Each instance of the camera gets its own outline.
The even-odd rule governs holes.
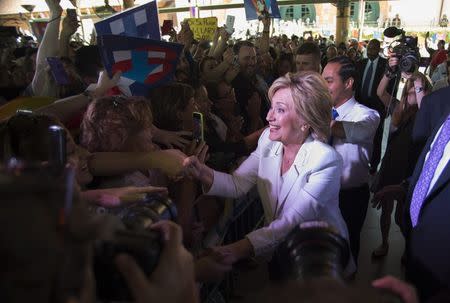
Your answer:
[[[284,242],[279,248],[281,255],[284,255],[287,262],[286,268],[287,269],[286,275],[290,278],[296,280],[301,280],[324,277],[330,277],[340,280],[344,280],[344,270],[349,260],[350,256],[349,247],[346,240],[336,231],[325,222],[319,221],[303,222],[292,230],[286,238]]]
[[[350,250],[346,239],[341,236],[338,231],[326,222],[322,221],[307,221],[295,227],[288,235],[285,240],[278,249],[280,256],[286,260],[283,266],[285,273],[285,279],[299,281],[334,281],[335,284],[344,287],[346,279],[344,271],[350,259]],[[395,294],[384,290],[371,290],[379,300],[376,302],[389,303],[400,303],[404,302]]]
[[[394,38],[400,35],[400,38],[396,39],[390,43],[387,47],[388,54],[394,52],[399,59],[399,63],[398,67],[400,72],[412,73],[418,68],[420,61],[420,56],[419,51],[417,45],[418,39],[411,36],[406,36],[405,32],[401,29],[394,27],[389,27],[384,30],[384,36],[390,38]]]
[[[160,253],[162,246],[159,233],[147,229],[150,225],[160,220],[176,220],[177,212],[175,205],[171,199],[159,194],[144,194],[134,197],[134,202],[130,202],[129,206],[109,209],[101,207],[94,208],[94,212],[98,214],[108,214],[113,215],[122,222],[126,229],[115,231],[112,238],[107,240],[102,239],[96,241],[94,249],[94,272],[97,283],[97,298],[101,301],[126,301],[132,299],[131,294],[122,276],[118,271],[115,265],[114,260],[116,256],[122,253],[126,253],[133,257],[139,266],[144,272],[148,276],[152,273],[158,263]]]

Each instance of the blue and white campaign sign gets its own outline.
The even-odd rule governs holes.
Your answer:
[[[121,71],[122,75],[118,86],[121,92],[128,96],[146,96],[151,88],[153,88],[172,80],[176,67],[179,56],[184,45],[155,40],[115,35],[101,35],[98,40],[98,44],[103,63],[110,77],[112,77],[116,72]]]
[[[113,15],[94,24],[98,36],[109,34],[151,39],[157,40],[161,40],[156,0],[150,2],[124,11]]]

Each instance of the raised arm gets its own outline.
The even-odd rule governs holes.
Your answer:
[[[227,71],[232,65],[234,56],[233,52],[231,48],[228,48],[223,54],[223,59],[220,64],[219,64],[213,69],[206,72],[205,77],[206,78],[208,82],[218,82],[224,78]]]
[[[69,47],[70,40],[72,36],[77,30],[79,26],[79,23],[77,19],[72,17],[72,15],[67,14],[65,18],[63,19],[62,28],[59,41],[60,48],[59,52],[61,57],[69,57],[70,53],[69,52]]]
[[[270,22],[271,24],[270,17],[268,16],[264,16],[262,20],[263,26],[263,31],[260,41],[259,39],[259,44],[260,54],[264,54],[268,52],[269,52],[270,43],[270,39],[269,35],[270,31]]]
[[[38,49],[36,60],[36,71],[32,81],[32,88],[35,95],[40,95],[40,92],[45,85],[47,80],[48,81],[46,69],[47,65],[46,60],[47,57],[58,56],[59,37],[60,19],[61,21],[62,8],[60,5],[60,0],[46,0],[47,5],[50,11],[50,20],[47,25],[45,32],[40,45]]]
[[[187,156],[179,150],[173,149],[169,149],[165,150],[162,150],[150,152],[101,152],[92,154],[89,163],[89,169],[92,174],[96,176],[113,176],[138,170],[155,168],[160,169],[167,175],[170,177],[175,177],[180,175],[183,169],[183,162]]]
[[[76,114],[81,112],[94,98],[98,98],[104,96],[108,90],[116,85],[120,77],[121,73],[119,72],[115,74],[113,78],[109,78],[108,74],[104,72],[100,74],[97,84],[93,90],[84,92],[84,93],[66,98],[58,100],[51,104],[39,109],[35,111],[39,113],[49,114],[55,116],[63,122],[63,123],[69,121]]]
[[[219,36],[220,38],[214,51],[213,56],[214,57],[217,59],[221,59],[227,46],[227,42],[230,36],[230,35],[223,26],[219,30]]]

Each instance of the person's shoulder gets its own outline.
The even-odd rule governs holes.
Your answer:
[[[310,155],[309,160],[312,165],[328,165],[331,163],[336,163],[338,164],[342,162],[342,158],[340,154],[332,147],[330,145],[323,142],[319,140],[312,140],[308,142],[305,142],[307,148]]]
[[[366,116],[378,116],[379,118],[379,115],[377,111],[366,106],[356,101],[356,102],[352,110],[353,110],[359,114],[359,115]]]

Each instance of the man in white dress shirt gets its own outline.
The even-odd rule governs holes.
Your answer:
[[[379,113],[357,102],[354,97],[354,86],[358,75],[356,67],[348,57],[339,56],[329,61],[322,74],[327,83],[333,102],[333,120],[331,124],[331,134],[330,143],[343,158],[343,172],[341,178],[341,189],[339,195],[339,203],[340,209],[349,231],[350,247],[356,263],[358,259],[360,239],[360,232],[365,219],[370,195],[368,183],[369,177],[369,164],[372,153],[373,139],[380,121]]]

